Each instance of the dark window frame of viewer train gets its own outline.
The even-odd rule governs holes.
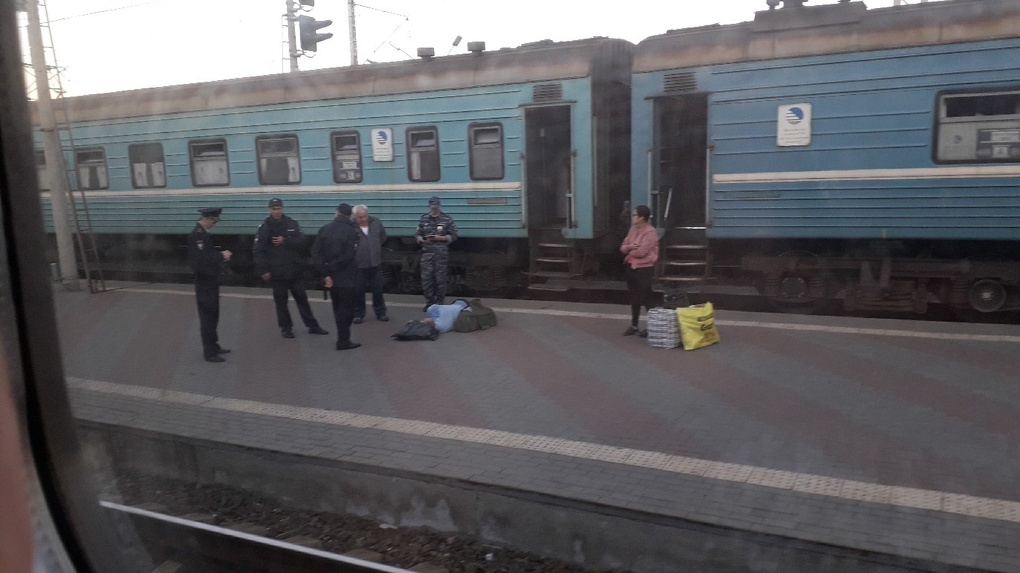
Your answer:
[[[19,33],[14,3],[0,0],[0,181],[0,229],[2,233],[0,262],[6,296],[0,297],[0,334],[13,396],[21,413],[19,429],[35,463],[35,474],[64,549],[79,573],[126,571],[119,545],[101,512],[96,489],[76,437],[60,356],[51,285],[45,263],[45,244],[26,94]]]

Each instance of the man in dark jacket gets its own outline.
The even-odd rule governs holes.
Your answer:
[[[385,228],[379,219],[369,215],[367,206],[361,204],[353,206],[353,217],[356,229],[360,230],[359,245],[356,256],[358,269],[355,297],[354,324],[362,323],[366,313],[365,295],[367,289],[371,287],[373,310],[377,320],[384,322],[388,321],[383,291],[382,262],[382,246],[387,237]]]
[[[283,203],[280,198],[274,198],[269,201],[269,215],[258,229],[253,248],[255,265],[262,279],[270,283],[272,287],[278,322],[283,338],[294,338],[292,319],[288,309],[288,291],[293,297],[301,317],[310,334],[325,335],[329,333],[321,328],[311,310],[303,281],[304,265],[300,252],[305,239],[298,223],[284,214]]]
[[[343,203],[337,207],[335,220],[320,228],[312,248],[313,262],[325,278],[324,285],[330,291],[337,330],[336,350],[356,349],[361,343],[350,342],[350,329],[354,315],[355,298],[354,293],[356,285],[357,271],[356,255],[360,233],[356,231],[350,220],[352,209],[350,205]]]
[[[226,362],[222,355],[231,352],[219,346],[217,330],[219,314],[219,292],[220,276],[225,262],[230,260],[232,252],[228,250],[218,251],[213,244],[212,239],[208,231],[219,222],[222,208],[205,208],[199,210],[201,217],[187,239],[188,264],[195,273],[195,292],[200,324],[200,332],[205,361],[214,362]]]

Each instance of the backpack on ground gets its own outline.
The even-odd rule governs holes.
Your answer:
[[[477,330],[484,330],[497,325],[497,320],[496,315],[493,309],[482,304],[479,299],[474,299],[469,302],[469,307],[460,312],[454,324],[453,331],[462,333],[471,332]]]
[[[663,292],[663,303],[661,306],[668,309],[675,309],[690,306],[689,298],[687,292],[682,289],[668,289]]]

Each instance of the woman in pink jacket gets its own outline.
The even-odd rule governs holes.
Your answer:
[[[655,227],[650,224],[651,209],[644,205],[635,206],[632,216],[632,225],[620,248],[621,253],[625,254],[625,277],[630,295],[631,309],[631,325],[624,333],[625,337],[639,332],[638,327],[641,307],[650,308],[652,299],[652,284],[654,276],[654,266],[658,259],[659,248],[658,237]],[[647,330],[640,330],[640,337],[647,337]]]

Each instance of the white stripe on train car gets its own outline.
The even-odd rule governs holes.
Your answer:
[[[928,168],[839,170],[791,172],[774,172],[719,174],[713,174],[712,181],[716,184],[813,182],[824,181],[878,181],[901,180],[985,178],[1020,177],[1020,165],[996,165],[994,166],[964,166]]]
[[[154,189],[119,191],[107,190],[84,190],[87,199],[104,198],[154,197],[171,196],[197,196],[259,195],[272,196],[317,194],[339,195],[364,195],[368,193],[394,193],[481,192],[502,191],[521,192],[521,182],[471,182],[469,183],[437,183],[374,185],[358,185],[354,187],[331,185],[309,186],[267,186],[234,188],[228,187],[193,189]],[[50,195],[49,191],[40,192],[41,197],[48,199]]]

